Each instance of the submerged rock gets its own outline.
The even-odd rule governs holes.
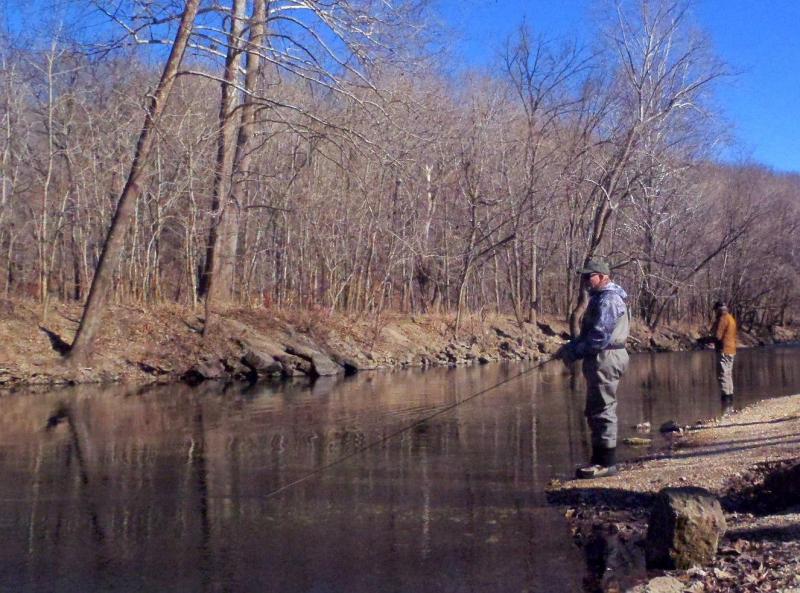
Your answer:
[[[658,493],[650,513],[645,549],[648,568],[676,569],[686,569],[699,564],[707,564],[714,558],[721,537],[727,528],[725,519],[718,499],[705,489],[693,487],[665,488]]]

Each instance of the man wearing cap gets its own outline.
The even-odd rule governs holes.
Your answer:
[[[715,345],[717,362],[716,367],[719,386],[723,403],[726,407],[730,407],[733,401],[734,391],[732,372],[736,353],[737,327],[735,319],[729,312],[726,304],[719,300],[713,305],[716,317],[709,336],[702,341],[711,342]]]
[[[589,291],[590,299],[583,317],[579,335],[559,350],[556,356],[567,362],[583,359],[583,371],[587,384],[585,413],[591,434],[592,454],[590,464],[577,470],[577,477],[583,479],[611,476],[617,474],[616,453],[618,425],[616,410],[617,405],[616,394],[620,378],[628,367],[629,359],[625,346],[629,331],[629,313],[625,302],[627,295],[621,287],[611,281],[609,264],[594,258],[579,270],[584,287]]]

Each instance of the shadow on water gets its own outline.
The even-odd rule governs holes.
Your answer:
[[[579,591],[598,557],[626,558],[627,550],[612,547],[585,559],[574,545],[560,511],[546,501],[543,488],[551,478],[569,476],[588,453],[581,378],[568,375],[557,363],[522,377],[382,442],[401,428],[513,376],[525,366],[490,365],[456,369],[366,373],[350,377],[245,385],[163,386],[155,389],[82,387],[45,394],[0,397],[0,589],[17,591],[162,590],[247,592],[257,590],[305,592],[442,591]],[[684,424],[719,414],[723,408],[716,392],[712,352],[679,355],[635,356],[620,390],[621,437],[633,433],[633,425],[647,420],[655,426],[670,418]],[[800,392],[800,349],[743,353],[736,361],[737,406],[762,396]],[[646,505],[626,492],[595,492],[611,509]],[[267,495],[331,463],[336,465],[272,497]],[[339,464],[334,463],[372,443],[381,443]],[[631,448],[622,457],[640,454]]]
[[[595,524],[590,520],[585,522],[580,521],[577,530],[583,555],[584,565],[583,587],[585,592],[596,593],[625,590],[644,579],[647,574],[641,538],[617,529],[614,524]],[[633,492],[622,489],[593,487],[587,488],[576,488],[556,491],[549,494],[549,499],[552,504],[563,506],[578,507],[588,502],[593,506],[599,507],[610,513],[620,512],[621,516],[645,516],[652,505],[654,495]]]

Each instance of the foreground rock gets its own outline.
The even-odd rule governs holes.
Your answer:
[[[673,569],[687,569],[697,565],[704,565],[710,563],[716,555],[719,542],[727,527],[723,513],[718,499],[703,488],[691,487],[687,488],[667,488],[658,493],[650,512],[646,542],[646,554],[648,568]]]

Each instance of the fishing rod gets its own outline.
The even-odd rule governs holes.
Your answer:
[[[518,379],[527,374],[543,367],[552,361],[559,360],[558,356],[554,356],[535,364],[535,365],[497,383],[476,392],[461,400],[448,405],[429,415],[415,421],[371,443],[365,445],[348,454],[321,466],[293,481],[265,494],[262,498],[270,498],[302,483],[331,468],[341,464],[402,434],[423,425],[432,419],[441,415],[502,386]]]

